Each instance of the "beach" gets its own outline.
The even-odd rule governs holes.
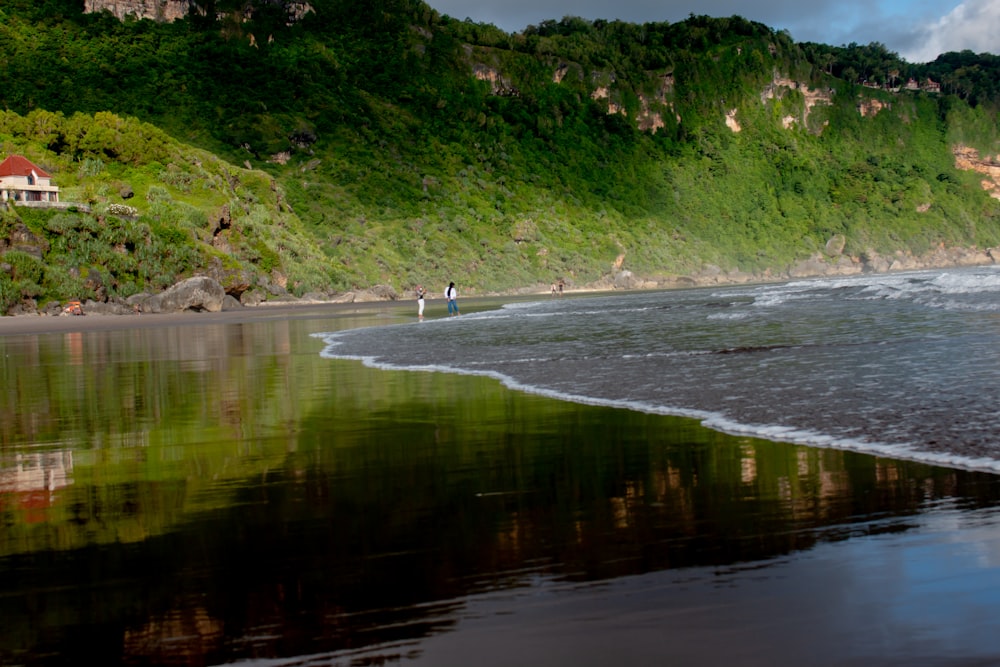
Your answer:
[[[5,393],[0,460],[0,513],[8,526],[0,541],[1,662],[69,664],[84,655],[103,664],[187,664],[613,665],[679,664],[814,665],[988,664],[999,659],[992,611],[1000,584],[1000,486],[990,473],[726,433],[701,427],[696,419],[567,400],[511,389],[489,373],[457,374],[429,366],[464,363],[451,344],[505,363],[492,339],[474,347],[486,331],[511,338],[542,315],[536,301],[560,315],[559,337],[566,339],[569,308],[607,310],[606,302],[573,296],[557,304],[546,295],[513,300],[520,324],[501,330],[511,298],[462,299],[462,317],[447,319],[443,301],[429,302],[426,322],[418,323],[415,301],[263,307],[216,314],[0,318]],[[379,348],[380,336],[395,332],[415,346],[388,345],[420,370],[373,369],[356,360],[328,358],[327,333],[360,329]],[[592,334],[580,357],[590,360],[598,349],[623,351],[619,331],[604,346]],[[561,341],[562,367],[574,360],[574,347]]]
[[[70,331],[105,331],[119,329],[194,325],[237,324],[282,319],[325,318],[398,317],[400,322],[417,319],[417,301],[412,299],[366,301],[348,303],[336,302],[264,302],[260,305],[216,312],[186,310],[172,313],[109,315],[88,314],[81,316],[63,315],[57,316],[39,315],[0,316],[0,336],[7,335],[58,333]],[[518,296],[491,295],[459,299],[462,307],[470,312],[496,308],[506,303],[534,300],[540,298],[539,294],[526,293]],[[448,315],[444,298],[435,298],[428,295],[426,312],[429,319]],[[602,293],[598,291],[577,291],[577,297]]]
[[[314,317],[318,315],[341,316],[370,314],[380,312],[405,314],[409,310],[416,312],[415,299],[412,309],[409,302],[391,301],[370,302],[354,304],[337,303],[279,304],[245,307],[235,310],[212,312],[187,311],[157,314],[60,316],[26,315],[0,317],[0,335],[32,335],[73,331],[103,331],[118,329],[194,325],[236,324],[280,318]]]

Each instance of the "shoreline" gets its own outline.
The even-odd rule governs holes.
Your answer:
[[[412,310],[416,320],[416,299],[405,298],[352,301],[332,301],[309,300],[262,302],[257,305],[213,312],[191,310],[163,313],[85,314],[81,316],[36,314],[0,315],[0,336],[113,330],[145,327],[211,324],[240,324],[279,318],[345,317],[376,314],[380,311],[401,314]],[[566,289],[560,297],[553,297],[548,289],[536,286],[513,291],[493,292],[461,298],[460,303],[473,310],[497,307],[510,302],[650,291],[666,291],[712,287],[779,284],[793,280],[845,278],[867,275],[883,275],[921,271],[960,269],[996,265],[990,256],[989,261],[926,263],[877,271],[825,272],[778,276],[768,279],[740,279],[724,274],[714,275],[711,280],[694,280],[672,281],[668,284],[645,281],[632,288],[601,284]],[[427,304],[430,309],[443,299],[427,298]]]
[[[405,318],[412,316],[413,322],[417,321],[416,299],[352,302],[278,302],[215,312],[188,310],[170,313],[103,314],[67,315],[54,316],[41,314],[0,316],[0,336],[36,335],[158,327],[241,324],[280,319],[301,319],[371,317],[383,315]],[[464,310],[472,312],[497,308],[507,303],[551,298],[546,294],[472,296],[460,300]],[[426,319],[431,320],[446,317],[444,299],[428,299]],[[601,294],[599,290],[574,292],[576,297]]]
[[[325,317],[345,317],[355,315],[377,314],[381,310],[398,310],[402,312],[408,302],[385,301],[383,302],[286,304],[250,307],[216,312],[202,312],[189,310],[172,313],[150,314],[102,315],[95,314],[78,316],[17,315],[0,317],[0,336],[39,335],[50,333],[64,333],[172,326],[201,325],[240,324],[277,319]]]

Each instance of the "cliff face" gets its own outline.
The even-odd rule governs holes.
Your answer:
[[[97,13],[103,11],[108,11],[121,20],[128,16],[142,19],[150,19],[162,22],[170,22],[186,16],[192,8],[198,9],[195,0],[85,0],[84,9],[86,13]]]
[[[985,176],[981,181],[981,187],[996,199],[1000,199],[1000,155],[996,158],[980,157],[979,152],[969,147],[963,145],[959,145],[953,148],[953,153],[955,157],[955,164],[958,169],[975,171]]]
[[[160,22],[170,22],[185,17],[192,11],[204,15],[205,11],[197,0],[84,0],[84,9],[86,13],[95,13],[107,10],[119,19],[131,16],[140,19],[149,19]],[[309,4],[301,0],[259,0],[273,4],[279,4],[285,7],[289,22],[295,22],[313,10]],[[253,3],[247,3],[241,11],[241,18],[248,19],[253,15]]]

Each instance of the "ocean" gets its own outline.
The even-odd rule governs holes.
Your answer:
[[[709,428],[729,433],[818,447],[841,449],[964,469],[1000,472],[1000,268],[969,268],[792,281],[776,284],[621,293],[585,297],[548,297],[457,317],[442,317],[412,323],[318,334],[327,342],[324,357],[358,359],[372,367],[492,376],[510,388],[575,402],[696,418]]]

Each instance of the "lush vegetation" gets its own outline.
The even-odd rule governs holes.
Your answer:
[[[572,284],[594,283],[619,266],[652,279],[695,273],[711,264],[728,271],[777,273],[820,250],[832,235],[844,235],[848,254],[924,251],[941,244],[990,246],[1000,242],[1000,207],[981,190],[978,176],[956,170],[952,150],[959,142],[992,156],[997,150],[995,57],[948,53],[933,64],[909,65],[880,45],[837,47],[794,43],[788,35],[738,17],[640,25],[573,18],[544,22],[519,34],[439,15],[419,0],[316,0],[313,12],[291,23],[280,5],[259,6],[249,19],[224,0],[170,24],[83,13],[80,2],[12,0],[0,8],[0,102],[7,110],[0,125],[4,153],[21,152],[54,174],[67,199],[91,205],[94,212],[7,213],[3,225],[24,224],[51,246],[43,260],[8,252],[0,276],[0,309],[23,297],[60,299],[87,294],[86,272],[100,271],[106,292],[119,296],[161,288],[178,277],[215,266],[240,285],[285,284],[291,292],[340,291],[384,283],[402,289],[454,279],[470,290],[497,291],[565,279]],[[942,94],[892,90],[904,77],[942,82]],[[124,219],[107,212],[119,203],[136,210]],[[882,103],[879,113],[858,113],[866,99]]]
[[[0,271],[0,307],[7,308],[26,296],[43,303],[51,300],[120,297],[162,290],[195,268],[209,272],[230,286],[258,284],[262,275],[280,276],[282,283],[312,287],[328,283],[329,275],[325,258],[298,218],[291,214],[275,181],[262,172],[236,168],[203,151],[184,147],[151,125],[105,112],[92,115],[75,114],[70,117],[37,109],[24,116],[0,111],[0,145],[5,154],[19,152],[57,175],[63,201],[75,204],[64,210],[15,207],[0,209],[0,240],[20,227],[35,243],[20,244],[44,251],[42,258],[15,245],[1,256],[7,271]]]

